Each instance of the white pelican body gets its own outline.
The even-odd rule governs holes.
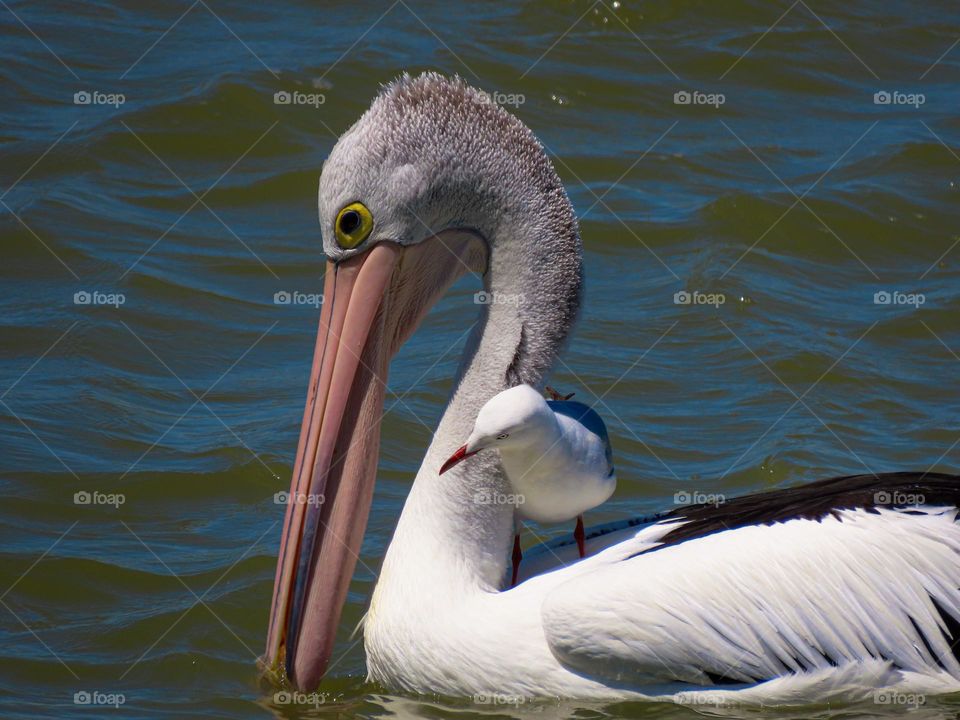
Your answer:
[[[925,695],[960,691],[960,671],[943,618],[957,617],[958,601],[956,564],[960,545],[955,508],[930,508],[909,518],[898,511],[845,511],[820,521],[800,519],[769,525],[752,525],[655,550],[659,541],[680,523],[663,522],[617,533],[612,546],[574,564],[538,574],[504,593],[454,575],[450,564],[437,562],[436,549],[442,546],[432,533],[398,533],[384,566],[364,628],[370,678],[391,688],[463,696],[618,698],[634,696],[678,701],[782,704],[873,699],[877,689]],[[572,543],[556,554],[566,562],[576,559]],[[537,571],[528,558],[524,572]]]
[[[287,505],[265,658],[302,690],[314,689],[326,671],[372,497],[388,360],[439,296],[465,269],[482,272],[487,293],[523,296],[523,301],[486,303],[465,351],[447,406],[410,492],[383,563],[363,630],[369,676],[389,688],[421,693],[612,698],[639,696],[699,701],[705,693],[734,702],[800,702],[871,697],[877,688],[928,694],[960,690],[960,663],[952,648],[960,637],[960,530],[957,523],[958,477],[933,472],[846,477],[734,499],[720,506],[690,506],[644,521],[625,521],[617,532],[587,534],[590,557],[577,561],[572,543],[528,555],[524,583],[502,591],[513,532],[513,506],[474,502],[477,492],[509,494],[511,488],[494,454],[481,454],[441,475],[438,469],[470,432],[484,402],[520,382],[539,386],[564,344],[580,303],[581,251],[576,220],[560,181],[535,137],[518,120],[463,83],[429,74],[391,84],[333,149],[321,176],[319,205],[325,255],[329,258],[320,328],[290,496],[322,492],[326,502]]]

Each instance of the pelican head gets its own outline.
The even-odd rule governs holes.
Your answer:
[[[391,357],[451,284],[466,272],[480,273],[491,303],[481,303],[474,350],[486,330],[496,330],[491,352],[510,355],[490,381],[495,392],[522,382],[537,383],[549,368],[576,318],[581,286],[581,249],[576,220],[562,184],[538,140],[520,121],[461,80],[428,73],[414,78],[406,75],[384,88],[364,115],[339,139],[324,165],[319,184],[319,216],[326,266],[324,299],[278,563],[266,652],[267,665],[284,670],[295,686],[306,691],[318,685],[329,662],[339,618],[364,533],[374,485],[386,377]]]

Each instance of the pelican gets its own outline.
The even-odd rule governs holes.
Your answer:
[[[524,124],[463,81],[429,73],[402,77],[384,88],[361,118],[340,138],[321,170],[318,206],[326,270],[322,308],[290,494],[316,495],[325,502],[288,504],[281,540],[265,659],[302,691],[316,688],[330,663],[335,634],[365,529],[374,488],[385,383],[390,359],[452,282],[467,272],[479,273],[492,302],[479,306],[480,318],[466,345],[447,405],[411,488],[385,556],[362,630],[369,678],[392,690],[462,696],[497,692],[523,697],[696,699],[705,692],[765,703],[868,697],[878,688],[926,693],[960,691],[960,662],[952,647],[960,637],[960,532],[957,522],[959,476],[926,472],[849,476],[730,500],[716,506],[691,506],[586,533],[588,556],[578,560],[575,544],[551,545],[524,561],[524,582],[502,590],[514,529],[511,505],[473,503],[477,491],[507,493],[510,486],[494,454],[482,453],[442,474],[437,471],[469,433],[485,400],[516,384],[541,385],[572,330],[581,300],[581,245],[575,213],[542,145]],[[497,302],[498,296],[522,297],[523,302]]]
[[[512,556],[511,586],[516,585],[522,555],[520,536],[522,518],[541,523],[560,523],[576,518],[574,536],[581,559],[586,555],[583,513],[605,502],[615,490],[616,481],[608,433],[601,417],[591,408],[548,389],[556,399],[549,401],[530,385],[521,384],[497,394],[481,408],[468,440],[440,468],[440,475],[480,451],[494,449],[499,451],[503,470],[513,492],[505,497],[479,493],[476,502],[509,502],[516,506],[516,528]]]

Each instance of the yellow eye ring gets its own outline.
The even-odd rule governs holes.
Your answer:
[[[362,202],[354,202],[344,207],[339,211],[335,224],[335,234],[338,245],[345,249],[355,248],[369,236],[373,228],[373,217],[368,208]]]

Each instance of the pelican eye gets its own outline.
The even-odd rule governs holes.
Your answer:
[[[497,438],[499,440],[505,439],[509,437],[509,434],[507,433],[502,433],[498,435]]]
[[[338,245],[345,249],[352,249],[362,243],[371,233],[373,226],[373,218],[369,210],[363,203],[355,202],[343,207],[338,214],[335,225],[335,234]]]

